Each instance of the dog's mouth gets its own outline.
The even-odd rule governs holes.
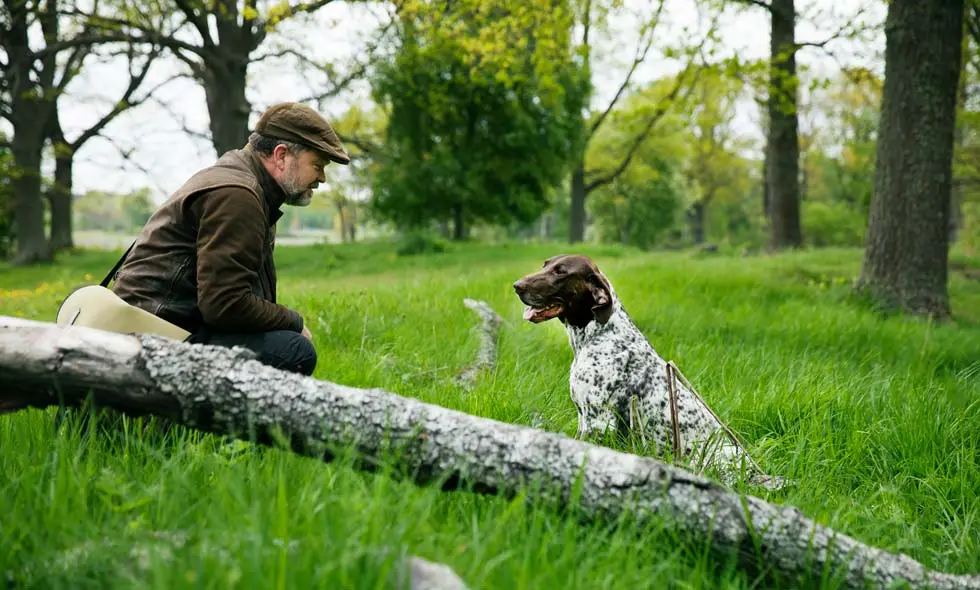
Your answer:
[[[528,304],[525,308],[523,316],[524,319],[533,323],[538,323],[552,319],[556,317],[562,312],[563,308],[560,303],[556,303],[547,307],[534,307]]]

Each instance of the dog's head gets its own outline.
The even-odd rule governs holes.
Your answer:
[[[583,255],[558,255],[547,260],[539,271],[526,275],[514,283],[514,289],[526,307],[523,318],[535,324],[558,317],[561,321],[580,328],[595,320],[602,324],[608,322],[613,312],[613,296],[610,284],[591,259]]]

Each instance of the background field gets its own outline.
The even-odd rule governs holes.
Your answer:
[[[397,551],[406,551],[451,565],[473,588],[548,588],[750,587],[755,580],[704,558],[703,547],[679,544],[669,530],[568,522],[546,508],[527,509],[518,501],[437,492],[268,449],[257,449],[181,430],[166,436],[137,431],[129,420],[111,435],[90,436],[72,423],[56,432],[53,412],[30,411],[0,418],[0,574],[35,587],[380,588]],[[961,573],[976,571],[980,558],[980,287],[958,271],[950,279],[955,322],[946,324],[877,315],[846,296],[860,266],[860,250],[829,250],[753,258],[636,251],[617,247],[583,246],[612,281],[630,314],[664,358],[673,359],[770,472],[797,479],[802,485],[769,499],[794,505],[811,517],[872,544],[907,553],[935,568]],[[393,244],[279,248],[281,301],[300,310],[310,323],[321,358],[315,377],[357,386],[377,387],[479,415],[574,434],[575,413],[566,388],[571,354],[564,331],[556,322],[533,326],[524,322],[510,283],[565,245],[451,245],[446,251],[399,257]],[[119,254],[115,251],[63,255],[57,266],[0,269],[0,313],[52,321],[61,298],[74,286],[100,279]],[[504,316],[498,369],[465,395],[449,379],[475,355],[477,317],[462,305],[463,297],[483,298]]]

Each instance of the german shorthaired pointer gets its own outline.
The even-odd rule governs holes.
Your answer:
[[[609,281],[590,258],[580,255],[560,255],[547,260],[540,271],[525,276],[513,284],[516,293],[525,305],[524,319],[537,324],[557,317],[565,326],[574,355],[569,377],[571,398],[578,410],[578,439],[610,432],[621,435],[629,433],[655,448],[658,457],[669,447],[675,459],[693,462],[698,471],[714,466],[726,483],[731,483],[744,464],[749,480],[773,488],[783,485],[765,474],[745,452],[734,435],[699,396],[672,363],[664,362],[626,312]]]

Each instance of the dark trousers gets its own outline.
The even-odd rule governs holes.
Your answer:
[[[200,339],[203,343],[225,347],[242,346],[256,353],[259,361],[273,367],[306,375],[312,375],[317,363],[317,353],[312,343],[299,333],[286,330],[268,332],[246,333],[212,332]]]

